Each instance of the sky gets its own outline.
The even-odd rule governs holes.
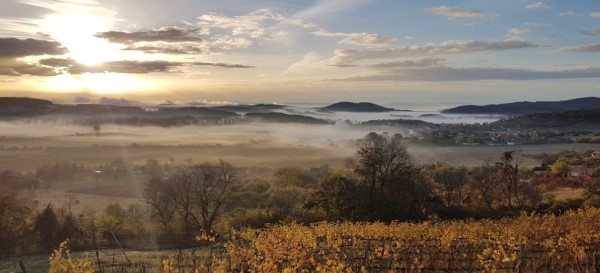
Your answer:
[[[596,0],[560,1],[502,0],[439,1],[435,0],[290,0],[284,1],[262,0],[251,1],[233,0],[209,1],[187,0],[2,0],[0,11],[0,96],[24,96],[44,98],[67,103],[89,103],[101,101],[163,103],[201,103],[206,104],[271,102],[288,103],[351,101],[369,101],[377,103],[489,103],[528,100],[556,100],[600,95],[600,2]]]

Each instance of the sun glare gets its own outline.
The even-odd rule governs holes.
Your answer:
[[[112,44],[107,41],[94,36],[96,33],[108,30],[112,23],[112,19],[91,14],[77,13],[72,14],[56,14],[47,16],[41,24],[45,32],[58,41],[64,46],[68,48],[69,53],[66,55],[79,62],[88,65],[97,65],[110,60],[115,60],[122,56],[120,50],[123,46],[116,44]]]
[[[86,91],[99,94],[104,94],[121,93],[133,90],[150,89],[154,84],[146,79],[142,80],[130,75],[115,73],[84,73],[80,75],[63,74],[52,78],[45,82],[44,85],[49,89],[54,91],[71,92],[77,92]]]

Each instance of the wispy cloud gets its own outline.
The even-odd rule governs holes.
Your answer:
[[[585,53],[596,52],[600,52],[600,44],[590,44],[588,45],[584,45],[569,47],[564,47],[557,50],[558,52],[567,53]]]
[[[381,63],[369,66],[369,67],[379,69],[384,69],[407,68],[419,68],[432,67],[441,66],[446,63],[446,59],[436,58],[422,58],[424,59],[414,60],[399,61],[393,62]]]
[[[566,12],[562,12],[558,13],[560,17],[561,16],[575,16],[580,17],[585,15],[583,13],[579,13],[572,11],[568,11]]]
[[[216,62],[218,63],[208,62],[194,62],[193,65],[202,66],[210,66],[226,68],[254,68],[255,66],[246,65],[238,64],[232,64],[224,63]]]
[[[67,50],[59,43],[54,41],[50,41],[34,39],[0,38],[0,57],[19,57],[39,55],[59,55],[67,53]]]
[[[530,31],[528,30],[530,29],[520,28],[510,28],[506,36],[509,39],[522,39],[522,35]]]
[[[337,37],[344,38],[337,42],[340,44],[347,44],[368,47],[385,47],[389,46],[394,43],[395,40],[392,38],[384,37],[378,34],[372,33],[364,33],[366,32],[358,33],[332,32],[322,29],[310,33],[318,37]]]
[[[586,29],[582,29],[578,31],[579,34],[589,36],[600,36],[600,27],[593,27],[595,28]]]
[[[156,30],[150,30],[133,32],[113,31],[102,32],[95,35],[96,37],[106,39],[111,42],[125,44],[131,44],[139,42],[200,42],[203,40],[197,35],[200,29],[186,29],[171,27],[163,28]]]
[[[376,1],[374,0],[347,0],[343,1],[335,0],[318,0],[314,5],[295,14],[292,18],[308,19],[335,14],[339,14],[345,11],[355,9],[359,7],[365,6]]]
[[[526,41],[516,40],[506,40],[504,41],[491,42],[483,41],[447,41],[440,44],[431,44],[420,46],[403,47],[391,49],[377,50],[362,50],[346,49],[336,50],[333,57],[329,60],[331,65],[344,65],[351,64],[357,61],[365,60],[407,58],[419,56],[445,55],[452,54],[460,54],[485,51],[498,51],[536,47],[537,45]]]
[[[534,3],[526,5],[525,8],[530,10],[541,9],[550,9],[553,7],[543,2],[539,1]]]
[[[441,67],[431,67],[433,68],[413,69],[400,69],[384,73],[338,79],[340,81],[413,81],[432,82],[455,81],[470,81],[493,80],[509,80],[513,81],[526,80],[561,79],[588,78],[600,78],[600,68],[573,69],[569,70],[536,70],[522,69],[500,68],[463,68]]]
[[[478,17],[491,16],[492,14],[487,13],[477,10],[468,10],[457,7],[439,6],[441,7],[434,7],[426,9],[426,11],[427,11],[434,14],[439,15],[450,17]]]
[[[148,54],[160,54],[179,55],[200,54],[205,51],[203,48],[195,46],[185,45],[168,45],[160,44],[158,45],[144,45],[140,46],[132,45],[125,48],[122,50],[130,50],[141,51]]]
[[[52,68],[35,64],[30,63],[11,58],[0,58],[0,75],[9,76],[19,76],[23,75],[42,76],[54,76],[58,74]]]
[[[600,12],[591,12],[590,15],[590,17],[595,18],[600,18]]]

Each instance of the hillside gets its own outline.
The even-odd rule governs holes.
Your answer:
[[[158,110],[158,114],[170,116],[183,116],[202,117],[219,118],[234,117],[240,115],[233,112],[222,110],[210,108],[202,107],[177,107],[173,108],[162,108]]]
[[[5,97],[0,97],[0,117],[26,117],[43,115],[48,113],[54,109],[56,105],[49,101],[45,100],[29,98]]]
[[[563,112],[542,113],[530,114],[524,116],[516,117],[504,120],[501,120],[491,123],[491,125],[517,127],[529,127],[552,128],[567,127],[579,125],[585,125],[600,126],[600,108],[584,110],[579,110]]]
[[[287,114],[281,113],[274,112],[270,113],[246,113],[245,118],[253,121],[264,122],[292,123],[318,124],[329,124],[330,122],[326,120],[300,115]]]
[[[451,114],[495,114],[518,115],[537,113],[558,112],[562,112],[574,110],[600,108],[600,98],[596,97],[588,97],[584,98],[579,98],[570,100],[556,101],[517,102],[500,104],[481,105],[465,105],[443,110],[440,112]]]
[[[253,105],[230,105],[218,106],[212,107],[212,109],[240,113],[244,113],[265,112],[270,112],[270,111],[283,109],[287,106],[284,105],[274,104],[257,104]]]
[[[75,105],[57,105],[56,109],[51,114],[70,115],[100,115],[123,114],[145,114],[146,112],[143,108],[135,106],[118,106],[114,105],[94,104],[79,104]]]
[[[404,126],[413,127],[425,127],[432,128],[439,127],[439,125],[437,124],[432,123],[420,120],[408,119],[388,119],[384,120],[371,120],[364,122],[363,122],[359,125],[368,126],[391,126],[406,127]]]
[[[361,102],[357,103],[349,102],[338,102],[325,107],[319,108],[318,111],[325,112],[382,112],[395,111],[395,109],[389,108],[384,107],[379,105],[367,102]]]

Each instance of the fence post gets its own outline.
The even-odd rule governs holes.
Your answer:
[[[129,264],[131,264],[131,261],[128,257],[126,253],[118,240],[115,235],[111,230],[110,232],[113,238],[116,242],[122,253],[125,257]]]
[[[95,232],[92,232],[92,237],[95,250],[96,257],[97,259],[98,267],[100,272],[103,273],[103,271],[101,263],[99,256],[99,253],[96,241]]]
[[[21,261],[23,260],[19,260],[19,265],[22,273],[27,273],[23,262]]]

